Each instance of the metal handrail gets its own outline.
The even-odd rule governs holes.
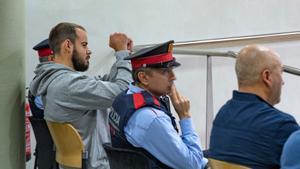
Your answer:
[[[229,57],[236,58],[237,54],[235,52],[231,51],[225,52],[209,51],[205,51],[194,49],[183,49],[184,47],[191,46],[203,45],[212,44],[226,43],[237,42],[241,43],[243,41],[278,41],[282,42],[283,41],[300,40],[300,31],[292,31],[288,32],[272,33],[268,34],[252,35],[245,36],[229,37],[225,38],[209,39],[190,41],[186,41],[176,42],[174,45],[174,53],[177,54],[195,55],[210,56],[214,56]],[[283,66],[284,72],[299,76],[300,76],[300,69],[290,66],[285,65]],[[151,46],[156,44],[149,44],[145,45],[138,45],[134,47],[134,51],[138,50],[142,48]]]
[[[173,45],[176,47],[186,46],[195,45],[207,44],[218,43],[225,43],[234,42],[239,41],[237,42],[245,41],[249,41],[253,40],[258,41],[264,40],[265,41],[283,41],[299,40],[300,38],[300,31],[289,31],[291,32],[287,32],[273,33],[267,34],[251,35],[245,36],[229,37],[225,38],[209,39],[199,40],[191,41],[187,41],[177,42]]]
[[[210,51],[206,51],[195,49],[186,49],[178,48],[174,48],[173,51],[174,54],[191,55],[209,56],[220,56],[227,57],[236,58],[237,54],[235,52],[231,51],[226,52]]]
[[[232,51],[225,52],[209,51],[205,51],[193,49],[186,49],[174,48],[173,52],[174,54],[191,55],[207,56],[211,56],[226,57],[235,58],[237,57],[237,53]],[[298,69],[298,68],[286,65],[283,65],[283,71],[287,73],[294,74],[292,75],[300,76],[300,69]]]
[[[246,36],[228,37],[224,38],[206,39],[201,40],[183,41],[178,41],[174,43],[174,48],[190,47],[195,46],[209,46],[211,47],[215,45],[224,46],[224,44],[233,44],[231,43],[235,44],[230,46],[238,46],[246,44],[264,42],[264,43],[273,42],[280,42],[287,41],[300,40],[300,31],[289,31],[291,32],[286,32],[274,33],[266,34],[250,35]],[[134,51],[138,50],[142,48],[152,46],[156,44],[146,44],[144,45],[137,45],[134,47]]]
[[[283,70],[284,72],[299,76],[300,76],[300,69],[290,66],[287,65],[283,65]]]

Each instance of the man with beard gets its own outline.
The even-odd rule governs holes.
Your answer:
[[[239,52],[235,65],[235,69],[238,81],[238,91],[233,91],[233,96],[219,111],[213,123],[209,152],[209,156],[215,159],[239,164],[257,169],[273,169],[280,168],[280,156],[282,152],[283,145],[291,133],[299,129],[298,124],[292,116],[277,109],[273,106],[280,102],[281,88],[284,83],[282,76],[283,66],[279,55],[272,50],[261,46],[252,45],[244,48]]]
[[[64,122],[72,124],[80,134],[84,144],[85,149],[88,153],[87,169],[102,169],[109,168],[109,164],[104,150],[102,146],[103,143],[110,142],[110,138],[108,130],[108,119],[106,109],[110,107],[115,96],[127,88],[127,86],[131,81],[131,74],[129,62],[122,59],[129,55],[129,51],[132,47],[132,40],[122,33],[115,33],[110,36],[109,42],[109,46],[116,51],[116,61],[112,67],[109,75],[101,79],[98,77],[90,77],[77,72],[88,70],[91,52],[88,47],[88,42],[86,30],[82,26],[72,23],[60,23],[52,28],[49,37],[49,44],[55,55],[55,61],[39,64],[35,71],[36,77],[32,82],[30,88],[33,95],[40,95],[44,104],[44,118],[49,121],[65,123]]]

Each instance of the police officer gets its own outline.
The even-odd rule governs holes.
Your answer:
[[[42,101],[40,96],[34,96],[29,89],[28,94],[28,99],[32,115],[33,116],[29,118],[34,131],[35,136],[36,140],[36,145],[35,156],[36,156],[34,168],[43,169],[58,169],[58,165],[55,160],[55,156],[54,145],[49,131],[46,123],[44,119],[43,120],[44,114],[44,110]],[[48,39],[45,39],[33,47],[33,49],[37,51],[40,63],[53,61],[54,59],[53,51],[50,49]]]
[[[33,47],[33,49],[37,51],[39,58],[40,63],[51,61],[55,60],[54,59],[53,51],[50,48],[48,39],[45,39]],[[28,98],[29,96],[29,102],[31,110],[33,117],[43,119],[44,115],[43,109],[43,105],[40,96],[33,96],[29,90]]]
[[[190,169],[200,169],[205,167],[208,161],[203,156],[199,138],[194,129],[191,118],[190,107],[189,100],[178,92],[174,84],[176,77],[172,69],[180,65],[172,55],[172,50],[174,41],[169,41],[164,43],[138,51],[131,56],[126,58],[131,61],[133,72],[134,85],[130,85],[128,90],[120,94],[114,101],[110,115],[111,134],[113,147],[117,147],[133,149],[139,151],[137,148],[142,148],[141,152],[150,153],[155,159],[152,168],[167,168]],[[178,114],[182,135],[180,136],[176,126],[175,119],[172,115],[169,108],[168,99],[167,95],[169,95],[176,112]]]

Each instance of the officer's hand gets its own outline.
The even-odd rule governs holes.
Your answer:
[[[125,50],[127,50],[128,44],[133,42],[129,42],[132,40],[130,39],[125,35],[127,34],[121,33],[114,33],[110,35],[109,42],[109,46],[112,48],[116,51]]]
[[[173,85],[171,90],[170,95],[171,101],[180,119],[186,118],[190,118],[191,117],[190,108],[190,104],[189,99],[184,96],[181,95],[177,90],[175,86],[176,85]]]

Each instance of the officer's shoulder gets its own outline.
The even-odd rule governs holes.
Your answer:
[[[158,119],[165,118],[165,115],[166,116],[164,112],[158,109],[151,107],[145,107],[138,109],[133,115],[131,118],[134,119],[133,121],[137,122],[143,126],[143,127],[147,128],[147,126],[150,126],[154,120]]]
[[[143,116],[143,118],[156,118],[160,117],[165,116],[165,113],[163,111],[156,108],[150,107],[145,107],[138,109],[136,113],[137,113],[141,116]]]

